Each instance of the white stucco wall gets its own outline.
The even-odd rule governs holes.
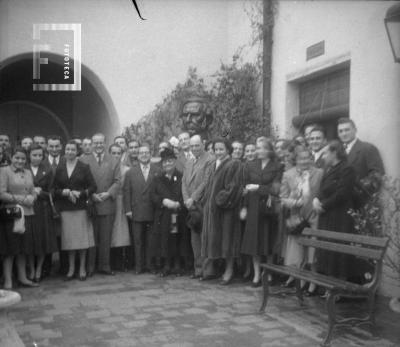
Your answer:
[[[278,127],[281,135],[291,135],[293,131],[290,127],[292,117],[299,111],[295,99],[291,94],[291,87],[287,82],[292,76],[306,75],[308,71],[323,69],[340,56],[344,60],[350,60],[350,117],[357,123],[359,138],[373,143],[380,149],[388,174],[395,176],[400,176],[399,136],[400,132],[400,64],[396,64],[393,59],[383,20],[387,9],[395,2],[365,1],[281,1],[278,3],[274,33],[272,91],[272,111],[273,121]],[[321,41],[325,41],[325,54],[306,62],[306,48]]]

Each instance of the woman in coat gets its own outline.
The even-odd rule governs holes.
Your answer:
[[[296,166],[284,172],[280,192],[281,206],[283,210],[282,230],[284,234],[283,237],[288,235],[285,243],[284,264],[300,268],[305,263],[315,270],[314,254],[315,250],[310,248],[305,255],[304,247],[297,243],[298,236],[289,234],[286,225],[287,220],[293,217],[300,217],[300,219],[307,220],[312,228],[317,228],[318,216],[313,210],[312,202],[318,193],[323,173],[322,169],[315,168],[313,165],[313,159],[312,154],[306,147],[298,146],[295,152],[295,156]],[[315,292],[315,284],[310,284],[307,294],[310,295]],[[286,286],[293,282],[294,278],[290,276],[285,285]]]
[[[187,258],[187,254],[189,250],[183,247],[189,242],[184,242],[190,235],[185,224],[187,211],[184,206],[181,188],[182,182],[182,173],[176,169],[176,155],[172,149],[166,148],[161,153],[161,158],[162,174],[155,177],[151,192],[151,199],[155,208],[153,232],[158,236],[160,255],[163,265],[163,269],[160,274],[161,277],[167,276],[171,271],[173,265],[175,275],[181,275],[181,266],[180,262],[181,258]]]
[[[227,285],[233,280],[233,267],[234,259],[240,256],[240,243],[241,237],[239,213],[242,191],[242,187],[240,178],[242,173],[240,161],[231,159],[230,155],[231,151],[231,147],[228,141],[222,139],[214,141],[214,148],[216,159],[213,169],[208,182],[204,198],[205,202],[203,213],[202,244],[202,256],[208,261],[212,261],[218,259],[224,259],[226,264],[224,273],[220,284]]]
[[[117,144],[112,144],[109,148],[109,153],[120,162],[121,178],[121,184],[116,197],[116,210],[112,233],[111,236],[111,250],[113,257],[117,264],[114,264],[116,268],[127,271],[128,265],[128,249],[131,244],[129,231],[128,220],[124,212],[122,187],[124,183],[126,174],[130,167],[124,164],[121,160],[123,152],[121,147]],[[119,252],[114,252],[118,250]]]
[[[21,234],[13,232],[14,220],[7,220],[0,224],[3,230],[0,230],[0,254],[3,258],[4,289],[12,289],[12,268],[15,257],[17,261],[17,268],[18,280],[21,285],[35,288],[37,284],[28,279],[26,275],[26,256],[29,246],[28,241],[35,225],[33,205],[36,198],[36,194],[34,188],[33,178],[31,172],[25,168],[27,157],[25,150],[21,147],[16,147],[13,151],[10,166],[0,168],[0,199],[1,205],[6,207],[18,205],[23,207],[25,219],[25,232]]]
[[[54,191],[57,207],[61,215],[61,249],[68,251],[69,269],[65,280],[69,280],[73,279],[75,271],[75,251],[79,250],[80,259],[79,280],[86,280],[86,250],[94,245],[93,227],[87,211],[87,200],[97,189],[93,176],[88,165],[78,160],[78,145],[74,141],[70,141],[66,144],[65,151],[65,161],[60,164],[56,170],[54,182]]]
[[[342,144],[337,140],[332,140],[325,148],[323,157],[326,167],[322,180],[319,193],[313,202],[313,208],[319,215],[318,229],[348,233],[354,233],[352,217],[348,214],[348,210],[353,207],[352,195],[353,187],[355,183],[355,173],[353,168],[347,164],[346,154]],[[316,254],[318,265],[318,270],[328,275],[343,278],[347,278],[351,271],[351,262],[347,256],[333,252],[320,250]]]
[[[57,246],[56,234],[53,226],[51,213],[50,200],[50,187],[52,183],[53,177],[51,168],[43,163],[44,149],[38,145],[34,144],[30,147],[29,154],[29,163],[28,167],[33,175],[34,183],[34,189],[38,199],[34,203],[35,225],[34,232],[30,234],[31,238],[29,242],[30,248],[28,259],[30,274],[28,278],[37,282],[41,281],[43,263],[46,254],[51,254],[58,251]]]
[[[257,286],[261,285],[260,263],[261,257],[265,258],[273,253],[274,239],[278,230],[272,230],[276,223],[274,216],[266,213],[267,202],[274,197],[278,197],[283,170],[282,166],[275,158],[273,146],[272,142],[265,138],[259,138],[256,144],[257,159],[246,164],[244,179],[245,188],[246,224],[241,247],[241,253],[253,256],[254,275],[252,285]]]

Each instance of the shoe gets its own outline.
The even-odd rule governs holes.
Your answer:
[[[80,275],[79,278],[80,281],[86,281],[87,275]]]
[[[88,271],[87,273],[87,277],[93,277],[94,273],[94,271]]]
[[[111,270],[103,270],[99,271],[99,273],[104,275],[111,276],[115,276],[115,272]]]
[[[243,276],[241,279],[241,281],[244,283],[250,281],[251,277],[251,274],[250,274],[246,276]]]
[[[64,281],[72,281],[74,279],[74,275],[68,276],[67,274],[64,278]]]
[[[315,290],[311,292],[307,290],[308,291],[304,291],[303,295],[307,297],[311,297],[319,295],[317,293],[317,290]]]
[[[251,282],[251,287],[255,288],[260,287],[262,286],[262,282],[261,279],[257,282]]]
[[[31,281],[32,282],[24,282],[18,281],[19,286],[28,288],[37,287],[40,285],[36,283],[35,283]]]
[[[220,286],[221,285],[225,286],[231,284],[233,280],[233,276],[232,276],[227,280],[222,279],[220,282]]]
[[[201,278],[201,275],[196,274],[192,273],[189,277],[191,279],[197,279]]]
[[[34,283],[38,283],[41,282],[41,276],[37,277],[36,277],[32,280]]]
[[[207,281],[216,279],[219,277],[216,275],[210,275],[206,276],[201,276],[199,279],[199,281]]]
[[[295,282],[294,280],[288,283],[286,282],[281,285],[281,287],[286,288],[293,288],[295,286]]]

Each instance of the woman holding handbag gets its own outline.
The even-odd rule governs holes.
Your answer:
[[[75,272],[75,252],[79,251],[80,264],[79,275],[79,280],[83,281],[86,280],[86,252],[88,248],[94,245],[94,240],[93,227],[87,211],[87,200],[96,190],[96,184],[88,165],[78,160],[78,145],[75,141],[70,141],[66,144],[65,151],[65,160],[57,167],[54,180],[54,192],[57,206],[61,216],[61,249],[68,251],[68,255],[69,269],[65,279],[66,281],[73,280]]]
[[[313,165],[313,160],[311,152],[305,147],[301,146],[297,146],[295,150],[295,158],[296,166],[286,171],[283,176],[280,192],[281,204],[285,217],[283,220],[284,225],[283,229],[287,234],[286,250],[284,254],[284,264],[300,268],[305,262],[314,270],[315,263],[314,260],[314,254],[315,250],[310,248],[307,254],[304,253],[304,247],[298,244],[297,240],[298,236],[294,233],[299,231],[299,227],[305,224],[304,221],[312,228],[316,228],[318,220],[317,214],[313,213],[312,201],[318,193],[323,173],[322,169],[315,168]],[[310,284],[307,294],[311,295],[315,290],[315,284]],[[294,277],[289,277],[284,286],[288,286],[294,281]]]
[[[272,200],[271,196],[276,197],[279,195],[279,189],[283,171],[283,165],[276,160],[273,144],[268,138],[261,137],[257,140],[256,147],[257,159],[246,164],[244,176],[244,180],[245,208],[243,213],[247,215],[245,230],[243,236],[241,248],[241,253],[252,256],[253,258],[254,275],[252,283],[253,287],[261,286],[261,278],[260,263],[262,257],[267,259],[273,253],[276,229],[274,231],[274,216],[267,212],[267,202]]]
[[[28,242],[29,246],[28,254],[29,272],[28,278],[36,282],[40,282],[42,274],[42,267],[46,254],[51,254],[58,251],[56,236],[52,221],[52,213],[50,203],[50,188],[53,178],[53,174],[51,168],[43,163],[44,153],[43,148],[34,143],[29,150],[29,163],[28,167],[33,175],[34,183],[34,188],[37,198],[33,206],[35,215],[35,227],[32,233],[30,234],[31,238]]]
[[[3,257],[3,265],[4,289],[12,289],[13,285],[12,280],[12,268],[14,260],[16,257],[18,278],[20,285],[28,287],[37,287],[38,285],[26,277],[26,241],[32,232],[34,227],[34,212],[33,207],[36,196],[34,189],[33,177],[30,171],[25,168],[27,157],[25,150],[21,147],[16,147],[13,152],[10,166],[4,167],[0,169],[0,199],[3,208],[8,207],[14,207],[18,204],[23,209],[22,214],[25,223],[25,227],[17,232],[14,225],[21,222],[21,218],[10,218],[2,222],[1,225],[4,230],[0,230],[0,253]]]

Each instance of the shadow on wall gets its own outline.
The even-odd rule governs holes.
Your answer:
[[[25,53],[7,59],[1,62],[0,75],[0,128],[1,132],[9,134],[12,141],[19,141],[21,136],[39,134],[47,135],[58,134],[65,140],[75,134],[83,137],[90,136],[96,132],[103,132],[109,137],[115,136],[119,129],[119,120],[112,99],[101,81],[94,72],[82,64],[82,74],[81,91],[33,91],[33,58],[32,53]],[[48,77],[60,73],[62,59],[60,55],[45,53],[50,64],[41,66],[41,70],[46,72]]]

